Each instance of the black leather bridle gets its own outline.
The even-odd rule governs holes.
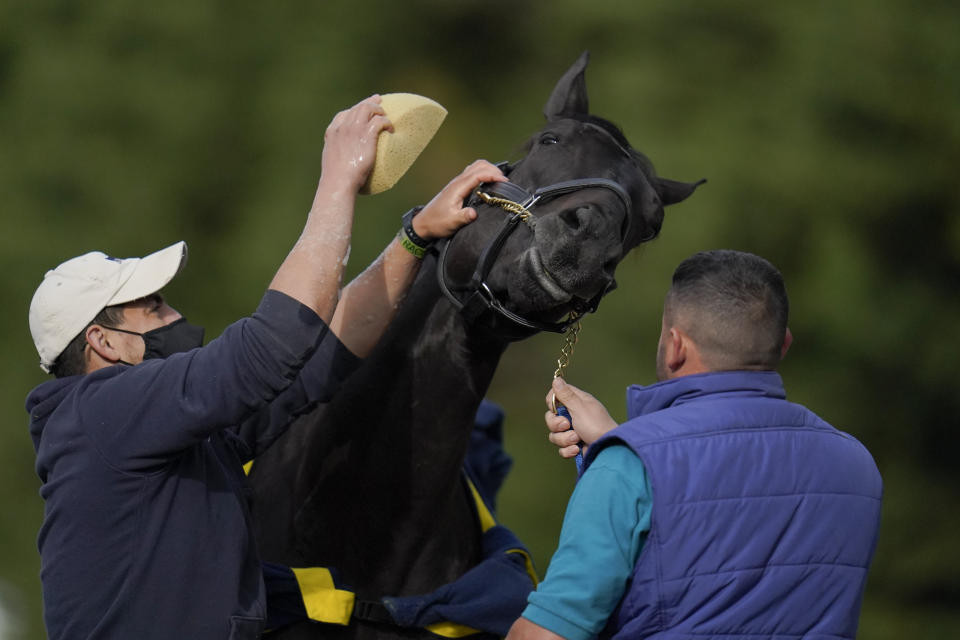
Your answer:
[[[615,181],[604,178],[582,178],[555,183],[531,192],[512,182],[495,182],[482,184],[476,194],[479,200],[496,204],[513,213],[505,221],[497,234],[485,247],[479,257],[465,296],[462,300],[455,295],[446,281],[445,266],[450,239],[445,239],[440,246],[437,272],[439,286],[443,293],[468,321],[472,321],[487,309],[522,327],[535,330],[562,333],[583,314],[594,312],[606,291],[602,291],[589,300],[578,300],[567,319],[555,323],[532,320],[511,311],[503,305],[486,282],[487,277],[508,238],[522,220],[532,225],[530,209],[546,200],[584,189],[603,188],[613,192],[624,206],[626,220],[622,233],[623,240],[628,237],[633,202],[626,190]]]

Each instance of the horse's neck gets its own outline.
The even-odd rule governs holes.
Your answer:
[[[478,406],[487,389],[506,342],[469,331],[450,302],[440,296],[432,259],[425,262],[421,273],[383,339],[328,405],[296,428],[301,434],[284,442],[286,460],[299,459],[294,497],[295,561],[338,566],[357,586],[386,594],[431,589],[460,575],[476,561],[479,552],[473,508],[461,486],[461,470]]]
[[[488,388],[507,342],[484,332],[469,329],[455,308],[441,295],[435,281],[435,263],[429,259],[392,325],[375,352],[364,365],[364,369],[382,372],[379,397],[371,397],[369,401],[388,405],[386,430],[394,436],[394,442],[385,446],[394,454],[399,446],[408,446],[416,471],[414,481],[422,489],[455,483],[460,471],[478,407]]]

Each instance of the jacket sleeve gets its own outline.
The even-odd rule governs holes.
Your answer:
[[[163,359],[149,360],[132,367],[112,367],[87,375],[78,397],[78,412],[84,428],[107,461],[120,469],[128,471],[150,471],[215,432],[240,423],[254,413],[264,408],[293,383],[330,330],[322,319],[306,306],[280,292],[269,290],[254,314],[231,325],[218,337],[203,347]],[[328,360],[320,359],[318,367]]]
[[[361,361],[330,330],[324,334],[319,346],[292,384],[283,391],[263,409],[255,413],[245,420],[234,431],[239,440],[237,450],[243,462],[248,462],[261,454],[281,435],[285,432],[295,419],[322,403],[330,401],[343,382],[357,367]]]

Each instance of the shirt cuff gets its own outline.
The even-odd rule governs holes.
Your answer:
[[[329,402],[338,390],[340,386],[359,366],[364,361],[351,352],[332,331],[328,331],[314,354],[301,371],[301,376],[307,396],[312,402]]]
[[[286,352],[302,362],[310,356],[328,331],[328,326],[314,310],[288,295],[277,290],[267,289],[253,317],[265,325],[273,339],[281,344]]]
[[[588,630],[584,629],[560,616],[552,612],[533,604],[528,604],[521,616],[546,629],[563,637],[567,640],[591,640],[596,634]]]
[[[363,358],[356,355],[346,346],[340,340],[331,330],[325,339],[334,341],[335,345],[333,349],[333,359],[337,364],[333,374],[345,379],[351,373],[363,362]]]

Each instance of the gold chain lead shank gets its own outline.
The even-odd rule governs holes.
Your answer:
[[[570,325],[564,335],[564,343],[561,349],[561,353],[557,360],[557,367],[554,373],[554,377],[563,377],[565,369],[568,365],[578,339],[582,326],[581,320],[576,312],[571,312],[571,319],[576,319],[576,322]]]

